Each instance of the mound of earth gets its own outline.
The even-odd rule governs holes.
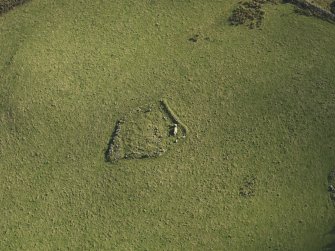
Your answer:
[[[187,130],[185,126],[180,121],[164,100],[159,102],[143,106],[132,111],[123,118],[117,121],[106,153],[106,161],[115,162],[122,159],[137,159],[158,157],[173,147],[180,140],[185,138]]]

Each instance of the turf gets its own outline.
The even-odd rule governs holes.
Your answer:
[[[178,1],[132,0],[118,1],[50,1],[34,0],[0,16],[0,211],[0,250],[52,250],[57,249],[102,250],[319,250],[335,241],[331,231],[335,224],[335,210],[327,190],[327,176],[335,166],[335,56],[335,25],[321,20],[294,14],[292,5],[267,5],[261,29],[251,30],[243,26],[230,26],[227,20],[238,1]],[[165,97],[176,114],[188,127],[188,135],[184,142],[159,158],[135,160],[122,160],[115,164],[106,163],[104,157],[115,121],[139,106],[156,101]]]
[[[331,3],[334,1],[331,0],[310,0],[308,1],[319,6],[327,10],[330,10]]]

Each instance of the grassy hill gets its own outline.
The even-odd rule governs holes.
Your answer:
[[[330,10],[331,3],[334,1],[330,0],[309,0],[309,2],[313,3],[319,6],[320,6],[325,9]]]
[[[295,14],[291,5],[265,5],[265,16],[261,29],[251,30],[244,26],[229,26],[228,18],[238,1],[210,1],[190,0],[184,1],[132,0],[118,1],[48,1],[34,0],[0,16],[0,212],[0,250],[51,250],[56,249],[103,250],[319,250],[335,241],[331,231],[335,224],[335,212],[327,191],[327,175],[335,166],[335,25],[321,20]],[[104,156],[115,122],[135,108],[156,101],[165,98],[178,116],[190,128],[186,140],[159,158],[134,160],[122,160],[115,164],[105,162]]]

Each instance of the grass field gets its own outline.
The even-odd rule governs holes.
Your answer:
[[[327,10],[330,10],[330,6],[333,1],[331,0],[308,0],[308,1],[321,7]]]
[[[238,1],[165,0],[55,1],[34,0],[0,17],[0,250],[198,250],[320,250],[334,243],[335,210],[327,191],[327,175],[335,166],[335,25],[319,19],[294,14],[294,7],[288,4],[265,5],[266,14],[261,29],[251,30],[244,26],[230,26],[227,20]],[[189,130],[186,140],[159,158],[120,161],[113,164],[105,162],[104,155],[116,121],[137,107],[152,102],[157,102],[164,97]],[[196,42],[188,40],[197,35]]]

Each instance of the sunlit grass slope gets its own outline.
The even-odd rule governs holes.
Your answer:
[[[245,26],[233,27],[226,21],[238,1],[169,0],[51,1],[34,0],[0,17],[0,250],[52,250],[56,249],[103,250],[320,250],[334,240],[329,232],[335,224],[335,212],[327,191],[327,175],[335,164],[335,25],[315,18],[295,15],[291,5],[267,5],[262,29],[250,30]],[[158,159],[126,160],[111,164],[105,162],[104,154],[116,120],[141,105],[158,101],[164,97],[189,130],[186,140]],[[253,196],[243,197],[238,193],[250,176],[254,181]],[[189,41],[198,33],[197,42]]]

